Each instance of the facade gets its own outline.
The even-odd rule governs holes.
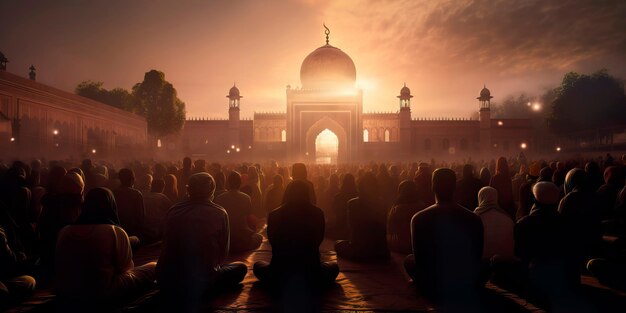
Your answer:
[[[29,79],[6,72],[6,58],[0,67],[0,158],[18,156],[29,156],[40,157],[45,155],[55,157],[82,156],[88,154],[96,154],[100,156],[106,156],[118,151],[138,150],[147,147],[147,124],[145,118],[102,103],[51,87],[37,82],[34,65],[30,67]]]
[[[491,92],[484,86],[478,98],[478,119],[440,118],[414,118],[411,114],[411,93],[406,84],[400,90],[398,111],[393,113],[362,113],[363,91],[355,87],[356,68],[351,58],[340,49],[329,45],[327,30],[326,44],[310,53],[303,61],[300,72],[301,88],[286,87],[286,111],[277,113],[254,113],[253,120],[242,120],[239,115],[241,95],[237,87],[233,85],[228,94],[229,118],[224,120],[204,119],[187,119],[179,138],[170,138],[169,150],[176,150],[180,147],[185,155],[204,156],[208,158],[259,159],[272,158],[278,160],[326,163],[378,160],[427,160],[434,157],[454,159],[481,156],[492,156],[496,153],[503,155],[513,155],[533,145],[531,121],[527,119],[492,119],[490,111]],[[328,152],[321,149],[320,134],[334,134],[334,151]]]

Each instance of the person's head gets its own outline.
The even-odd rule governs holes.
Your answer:
[[[419,203],[419,197],[417,191],[417,186],[413,180],[404,180],[399,184],[398,189],[398,197],[395,204],[412,204]]]
[[[77,224],[106,224],[119,225],[119,219],[117,213],[117,207],[113,194],[109,189],[100,187],[89,190],[86,195],[81,214],[77,220]]]
[[[507,160],[505,157],[502,157],[498,158],[496,166],[496,174],[499,174],[507,176],[509,175],[509,169]]]
[[[283,198],[283,203],[289,207],[295,207],[289,205],[298,204],[300,205],[305,204],[309,204],[311,203],[308,186],[305,181],[299,180],[294,180],[288,184],[285,190]]]
[[[558,187],[554,183],[546,181],[542,181],[537,183],[533,187],[533,195],[537,203],[544,206],[556,206],[560,199],[560,192]]]
[[[283,177],[281,175],[277,174],[273,177],[272,183],[274,186],[275,187],[282,187],[284,183],[283,181]]]
[[[359,179],[358,184],[358,192],[359,198],[375,198],[379,194],[377,180],[373,173],[367,171],[363,177]]]
[[[68,170],[68,174],[70,172],[74,172],[81,176],[84,182],[86,179],[85,175],[82,169],[80,168],[74,167],[76,168],[70,168],[72,169]]]
[[[82,195],[84,191],[85,184],[81,176],[74,172],[68,172],[62,179],[60,185],[60,192],[64,194],[75,194]]]
[[[539,176],[539,181],[546,182],[550,182],[552,181],[553,171],[549,166],[546,166],[541,169]]]
[[[294,180],[306,180],[307,178],[307,170],[305,164],[301,163],[294,163],[292,167],[292,176]]]
[[[587,175],[585,171],[578,168],[576,168],[569,171],[565,177],[564,190],[566,194],[572,192],[574,189],[581,190],[585,189],[587,182]]]
[[[228,176],[227,182],[227,186],[228,190],[239,190],[241,186],[242,182],[240,173],[236,171],[231,171]]]
[[[454,171],[448,168],[439,168],[434,171],[432,175],[432,189],[435,195],[437,202],[449,202],[453,201],[454,192],[456,187],[456,175]]]
[[[537,162],[535,162],[530,165],[528,173],[528,179],[535,180],[537,180],[539,177],[541,170],[541,164]]]
[[[47,185],[46,187],[47,191],[51,193],[55,193],[59,192],[60,183],[63,178],[67,173],[67,171],[62,167],[57,165],[51,168],[49,173],[48,176]],[[24,176],[25,178],[25,173]]]
[[[147,173],[143,173],[145,174],[140,174],[138,178],[136,183],[136,187],[141,190],[150,190],[153,179],[152,175],[151,175]]]
[[[131,187],[134,185],[135,179],[134,173],[131,169],[127,168],[123,168],[118,172],[118,177],[122,186],[127,187]]]
[[[494,207],[494,208],[498,206],[498,193],[496,189],[492,187],[488,186],[480,189],[478,195],[478,206],[487,208],[488,207]]]
[[[187,186],[187,191],[190,199],[200,201],[212,200],[215,190],[215,183],[213,177],[209,174],[205,172],[200,172],[190,176]]]
[[[605,169],[604,174],[604,179],[606,184],[616,186],[620,188],[624,186],[625,182],[625,179],[624,170],[622,167],[614,166],[610,166]]]
[[[347,173],[348,174],[344,175],[340,189],[341,192],[347,194],[356,194],[357,191],[355,179],[354,175]]]
[[[192,165],[192,161],[191,158],[187,157],[186,156],[183,160],[183,169],[186,170],[190,170]]]
[[[81,169],[82,167],[83,171],[88,172],[93,168],[93,164],[91,159],[84,159],[81,164]]]
[[[163,193],[165,188],[165,181],[162,179],[157,178],[152,181],[151,188],[151,192],[158,193]]]
[[[474,175],[473,170],[473,166],[470,164],[465,164],[463,167],[462,174],[463,172],[463,178],[467,178],[465,179],[472,178]]]

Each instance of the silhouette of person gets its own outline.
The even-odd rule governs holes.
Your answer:
[[[489,185],[497,190],[499,206],[508,213],[511,218],[515,218],[516,214],[516,210],[514,201],[513,196],[513,192],[511,176],[509,170],[507,159],[505,157],[501,157],[497,159],[496,168],[496,174],[492,177]]]
[[[134,188],[134,184],[135,178],[134,173],[131,169],[123,168],[118,173],[119,179],[121,184],[114,192],[121,227],[127,232],[129,236],[135,236],[139,238],[140,241],[143,236],[143,226],[145,222],[145,211],[143,197],[140,191]],[[136,246],[134,242],[132,246]]]
[[[435,204],[415,214],[411,221],[413,253],[405,258],[405,269],[415,284],[419,292],[424,295],[444,310],[469,312],[480,311],[479,299],[482,286],[481,271],[481,262],[483,247],[483,227],[480,217],[454,202],[454,195],[456,180],[456,175],[451,169],[441,168],[434,171],[432,178],[432,185],[436,200]]]
[[[268,214],[267,231],[269,241],[272,247],[272,258],[270,263],[261,261],[254,264],[254,274],[261,281],[279,288],[296,277],[302,278],[305,282],[316,286],[332,284],[340,271],[336,262],[320,262],[319,247],[324,237],[325,224],[323,211],[311,203],[309,186],[304,181],[295,180],[286,187],[283,204]]]
[[[215,183],[211,175],[205,172],[199,172],[190,176],[187,188],[189,200],[178,203],[167,212],[166,218],[162,251],[157,266],[157,280],[161,290],[172,305],[176,305],[178,310],[188,311],[197,308],[202,297],[207,291],[238,285],[243,279],[247,271],[247,266],[240,262],[227,264],[223,263],[228,254],[230,232],[227,212],[212,201],[215,189]]]
[[[57,286],[57,293],[64,301],[66,305],[83,305],[97,303],[104,303],[120,301],[125,297],[139,291],[144,290],[153,284],[156,263],[152,262],[141,266],[135,267],[132,259],[133,255],[130,242],[126,233],[119,225],[115,200],[110,190],[105,188],[94,188],[87,193],[81,214],[75,224],[66,227],[61,230],[58,237],[55,258],[55,270]]]
[[[228,191],[219,196],[215,199],[215,203],[223,207],[228,212],[230,232],[230,252],[235,253],[255,249],[259,247],[262,241],[262,236],[249,227],[249,218],[252,213],[252,205],[250,197],[246,194],[240,191],[241,183],[241,177],[238,172],[232,171],[229,175],[227,181]]]
[[[356,260],[367,261],[383,260],[389,258],[389,251],[387,246],[386,229],[386,210],[380,199],[379,195],[377,182],[375,176],[371,173],[367,173],[359,180],[358,187],[358,197],[353,199],[348,202],[348,222],[350,233],[349,240],[340,240],[336,242],[335,249],[339,257]]]
[[[425,208],[425,207],[418,197],[415,183],[410,180],[404,180],[398,187],[398,197],[393,206],[389,212],[387,220],[387,236],[389,249],[393,251],[408,254],[412,253],[411,236],[411,226],[409,222],[414,215]]]
[[[455,201],[462,206],[469,210],[472,210],[478,206],[477,197],[478,193],[483,186],[481,180],[475,177],[473,171],[473,166],[470,164],[465,164],[462,171],[463,177],[457,182],[455,194]]]
[[[152,181],[149,191],[143,194],[145,213],[145,219],[144,232],[145,238],[148,243],[161,240],[163,233],[163,225],[167,210],[171,207],[172,202],[163,192],[165,188],[165,181],[162,179],[156,179]]]

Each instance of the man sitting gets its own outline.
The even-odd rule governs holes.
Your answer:
[[[166,214],[163,246],[157,266],[157,280],[162,291],[177,311],[186,311],[196,309],[204,293],[215,289],[238,285],[243,279],[247,272],[247,266],[240,262],[223,265],[229,249],[229,225],[227,212],[212,201],[215,189],[215,183],[211,175],[205,172],[200,172],[190,176],[187,188],[189,200],[174,205]]]
[[[216,198],[215,202],[224,208],[228,214],[230,230],[230,252],[235,253],[255,249],[259,247],[262,241],[262,236],[251,229],[248,223],[249,218],[252,213],[252,206],[250,197],[239,190],[241,186],[241,177],[238,172],[234,171],[229,174],[227,181],[227,185],[228,191],[222,194]]]
[[[413,255],[409,255],[405,261],[405,268],[420,292],[444,310],[469,312],[480,311],[479,302],[481,283],[481,261],[483,246],[483,227],[480,217],[454,202],[454,195],[456,180],[456,174],[450,169],[443,168],[435,171],[432,177],[432,185],[436,200],[435,204],[414,215],[411,222],[412,232]]]

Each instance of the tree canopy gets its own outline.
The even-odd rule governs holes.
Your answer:
[[[573,72],[567,73],[564,77],[560,86],[553,91],[555,97],[550,106],[551,110],[546,120],[549,129],[558,135],[568,137],[589,138],[598,136],[607,135],[606,132],[611,133],[610,127],[626,126],[626,96],[624,92],[624,83],[621,79],[611,76],[607,70],[600,70],[590,75],[580,74]],[[580,135],[586,133],[590,135]]]
[[[103,88],[103,82],[89,81],[85,81],[79,84],[75,89],[75,93],[79,95],[140,115],[146,118],[148,126],[148,132],[155,137],[159,137],[178,132],[182,128],[185,118],[185,104],[177,97],[177,93],[172,84],[166,81],[164,73],[156,70],[151,70],[146,73],[142,82],[136,84],[132,89],[132,93],[122,88],[116,88],[109,90]]]

